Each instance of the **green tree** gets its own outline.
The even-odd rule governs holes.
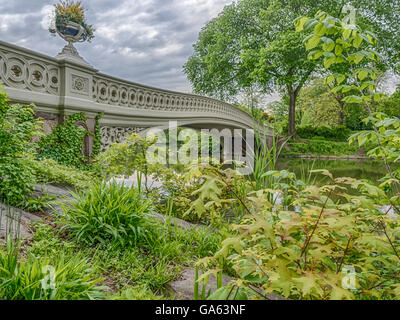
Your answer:
[[[263,92],[268,92],[276,87],[289,96],[289,110],[288,114],[289,122],[288,131],[289,135],[295,135],[295,114],[297,98],[302,88],[313,72],[318,72],[315,62],[307,59],[308,53],[304,47],[303,42],[305,35],[296,32],[292,22],[300,15],[312,16],[320,9],[340,15],[346,1],[330,0],[323,1],[315,0],[240,0],[224,8],[218,17],[207,24],[201,31],[197,42],[194,46],[194,53],[184,66],[184,70],[192,84],[195,92],[225,99],[230,98],[245,91],[256,83]],[[380,40],[378,49],[384,56],[380,63],[383,68],[396,68],[400,59],[399,28],[398,17],[400,4],[398,2],[378,0],[355,0],[346,2],[358,8],[357,23],[362,26],[367,24]]]
[[[389,116],[393,117],[400,117],[400,85],[395,92],[389,98],[385,99],[378,107],[378,111],[382,112]]]
[[[303,126],[310,125],[315,127],[324,126],[322,125],[329,126],[343,125],[344,114],[343,110],[333,94],[330,91],[328,86],[324,84],[323,79],[317,79],[308,86],[303,89],[298,98],[298,109],[302,111],[302,116],[300,125]]]

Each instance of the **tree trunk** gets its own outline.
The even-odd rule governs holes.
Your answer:
[[[295,116],[296,103],[297,97],[297,92],[291,87],[289,87],[288,90],[289,95],[290,99],[289,108],[288,130],[288,136],[291,137],[297,136],[296,135]]]
[[[344,125],[344,118],[345,120],[344,109],[345,103],[343,101],[343,96],[339,94],[334,94],[334,96],[339,105],[339,115],[338,113],[339,119],[339,124],[340,126]],[[329,89],[331,89],[333,88],[328,85]]]
[[[344,125],[344,103],[343,101],[339,101],[340,108],[339,109],[339,125],[342,126]]]

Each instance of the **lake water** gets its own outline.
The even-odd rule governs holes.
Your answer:
[[[287,170],[295,173],[298,178],[309,177],[309,171],[311,170],[326,169],[332,173],[335,178],[342,177],[349,177],[359,179],[366,179],[375,184],[379,184],[379,180],[385,176],[387,172],[383,163],[379,161],[365,160],[331,160],[309,159],[288,159],[284,158],[279,160],[277,170]],[[318,184],[326,182],[328,178],[320,174],[311,174],[311,182],[314,181]],[[400,164],[397,163],[390,166],[394,169],[399,168]]]

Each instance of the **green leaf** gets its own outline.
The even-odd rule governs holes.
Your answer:
[[[342,54],[343,52],[343,47],[340,45],[336,45],[335,50],[335,54],[338,56]]]
[[[304,24],[311,19],[307,17],[302,17],[297,19],[296,19],[294,23],[296,28],[296,32],[300,32],[304,30]]]
[[[326,32],[327,30],[324,24],[325,23],[320,23],[316,25],[314,29],[314,34],[319,36],[323,36]]]
[[[360,70],[358,73],[358,77],[362,82],[369,74],[370,73],[364,70]]]
[[[310,50],[317,47],[319,45],[321,38],[319,36],[315,35],[313,36],[307,41],[306,46],[306,50]]]
[[[352,30],[350,29],[344,29],[343,33],[342,33],[344,41],[345,40],[346,40],[351,36],[352,32]]]
[[[344,102],[349,103],[354,103],[359,104],[363,102],[363,99],[361,97],[353,95],[352,95],[345,97],[343,100]]]
[[[333,82],[335,79],[334,75],[332,75],[328,76],[325,80],[325,84],[329,84]]]
[[[316,60],[320,58],[323,55],[324,51],[320,50],[315,50],[311,51],[308,55],[308,59],[312,60]]]
[[[337,84],[341,84],[342,82],[346,80],[346,75],[342,74],[338,74],[336,75],[335,75],[337,83]]]
[[[357,34],[354,40],[353,39],[353,44],[355,48],[359,48],[363,40],[363,38],[359,35]]]
[[[335,63],[336,61],[336,57],[332,57],[328,58],[325,58],[324,61],[324,67],[327,69],[329,69],[331,65]]]

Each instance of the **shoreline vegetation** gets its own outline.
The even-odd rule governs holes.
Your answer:
[[[283,159],[311,159],[332,160],[368,160],[372,161],[377,159],[370,158],[366,156],[362,156],[352,155],[348,156],[344,155],[345,156],[325,155],[286,155],[284,154],[280,157]]]

